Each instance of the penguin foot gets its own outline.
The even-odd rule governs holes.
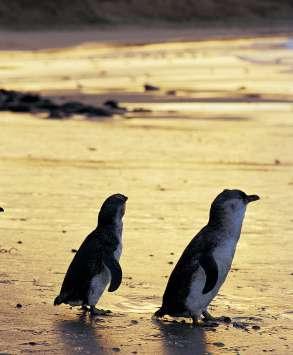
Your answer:
[[[165,314],[165,313],[161,307],[160,309],[159,309],[155,312],[153,316],[158,319],[161,318],[163,318]]]
[[[89,311],[89,309],[87,305],[82,305],[80,309],[80,310],[85,311]]]
[[[193,327],[197,327],[200,326],[198,319],[198,317],[196,316],[191,316],[192,320],[192,323]]]
[[[90,315],[93,316],[101,316],[110,315],[108,314],[113,313],[109,310],[98,309],[94,306],[90,306]]]
[[[209,321],[213,321],[217,320],[216,318],[211,315],[208,311],[204,311],[202,312],[203,318],[203,320],[204,322]]]
[[[202,313],[203,317],[203,321],[206,322],[216,322],[231,323],[231,318],[226,316],[216,317],[212,316],[208,311],[205,311]]]

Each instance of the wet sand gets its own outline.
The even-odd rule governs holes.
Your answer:
[[[0,56],[0,86],[8,89],[37,91],[59,100],[77,99],[87,103],[99,104],[106,98],[114,98],[130,109],[142,107],[153,112],[130,113],[105,120],[86,120],[79,117],[68,120],[49,120],[39,116],[0,112],[0,205],[6,209],[0,217],[0,308],[1,312],[0,351],[13,354],[34,352],[54,354],[94,353],[149,354],[288,354],[293,351],[292,332],[292,298],[293,163],[292,156],[293,140],[293,51],[290,36],[222,41],[187,42],[118,46],[90,44],[64,49],[36,51],[1,51]],[[154,311],[159,307],[168,276],[186,244],[207,221],[210,202],[224,188],[238,188],[261,195],[261,200],[248,208],[232,271],[211,308],[212,314],[230,316],[235,325],[220,325],[216,328],[192,328],[190,324],[174,323],[170,319],[160,322],[151,318]],[[122,192],[129,197],[124,230],[124,249],[121,261],[124,273],[123,283],[115,294],[105,293],[99,306],[113,311],[112,315],[91,320],[79,310],[64,306],[54,307],[52,303],[59,290],[64,274],[73,255],[71,249],[78,248],[83,239],[95,226],[99,207],[104,198],[113,192]],[[160,86],[157,92],[143,92],[145,82]],[[172,95],[165,92],[175,90]]]

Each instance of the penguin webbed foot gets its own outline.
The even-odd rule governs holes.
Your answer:
[[[89,311],[89,309],[87,305],[82,305],[80,309],[80,310],[85,312]]]
[[[200,324],[197,316],[191,316],[192,320],[192,325],[193,327],[197,327],[201,325]]]
[[[229,323],[231,323],[231,318],[226,316],[216,317],[212,316],[208,311],[204,311],[202,314],[203,316],[203,320],[205,323],[212,322]]]
[[[110,314],[113,313],[109,310],[98,309],[94,306],[90,306],[90,310],[89,311],[91,316],[105,316]]]
[[[202,313],[203,317],[203,321],[206,322],[211,321],[215,321],[216,319],[215,317],[211,315],[208,311],[203,311]]]

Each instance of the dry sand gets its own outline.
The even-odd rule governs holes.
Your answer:
[[[0,86],[7,89],[32,90],[51,95],[60,100],[72,98],[98,104],[106,98],[116,98],[129,108],[141,107],[152,109],[151,113],[138,113],[99,122],[78,118],[67,120],[49,120],[31,115],[0,112],[0,205],[6,209],[0,217],[0,308],[1,312],[0,351],[11,354],[35,352],[53,354],[109,354],[117,352],[124,354],[288,354],[293,352],[292,335],[292,298],[293,164],[292,156],[293,140],[293,61],[292,40],[288,36],[240,40],[118,46],[90,44],[64,49],[36,51],[1,51],[0,56]],[[186,244],[206,222],[211,201],[224,188],[238,188],[261,195],[261,200],[248,209],[232,271],[211,308],[214,315],[229,315],[239,328],[224,324],[212,329],[194,328],[187,324],[151,320],[152,314],[159,307],[168,276]],[[83,239],[95,226],[99,207],[105,196],[115,192],[122,192],[129,196],[124,233],[124,249],[121,261],[124,272],[123,284],[115,294],[104,294],[99,306],[113,310],[111,315],[92,321],[80,311],[66,306],[54,307],[52,303],[59,290],[66,269],[73,256],[71,249],[78,248]],[[142,87],[145,82],[160,86],[161,91],[144,94]],[[176,90],[176,95],[166,95],[166,90]]]

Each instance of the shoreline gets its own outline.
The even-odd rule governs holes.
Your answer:
[[[155,43],[201,41],[244,39],[259,37],[293,36],[293,26],[287,22],[285,25],[255,25],[248,28],[242,28],[234,26],[221,26],[209,25],[202,27],[187,26],[165,25],[157,26],[146,30],[143,26],[138,25],[130,26],[119,26],[88,28],[85,27],[72,29],[34,30],[35,29],[20,30],[0,29],[0,51],[36,50],[57,49],[68,47],[78,46],[87,43],[97,43],[100,45],[131,45],[129,44],[141,45]]]

